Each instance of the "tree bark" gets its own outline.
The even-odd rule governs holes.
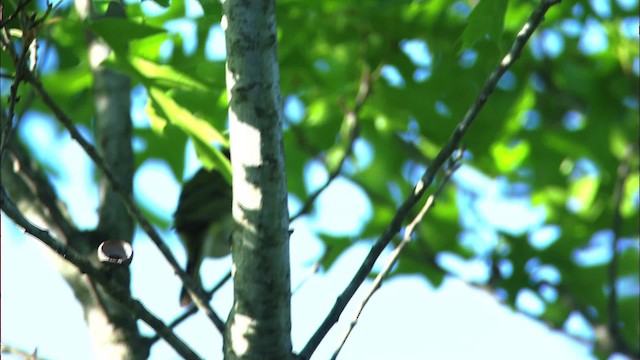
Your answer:
[[[234,303],[227,322],[224,351],[226,359],[291,359],[290,281],[287,196],[282,134],[283,118],[279,81],[275,11],[275,2],[259,0],[240,1],[230,0],[223,3],[227,51],[227,86],[229,98],[230,137],[233,175],[233,214],[237,225],[232,238],[232,252],[234,267]]]

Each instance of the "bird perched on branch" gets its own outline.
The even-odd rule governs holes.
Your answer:
[[[200,285],[200,267],[205,257],[219,258],[230,254],[230,239],[234,224],[232,213],[232,190],[231,186],[220,172],[215,169],[211,171],[202,168],[189,180],[184,183],[179,199],[177,209],[174,214],[174,227],[178,233],[186,249],[187,258],[186,273]],[[180,295],[180,303],[184,308],[193,302],[184,285]]]

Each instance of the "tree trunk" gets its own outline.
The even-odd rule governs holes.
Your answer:
[[[227,322],[224,353],[226,359],[286,359],[291,357],[290,282],[287,196],[282,135],[283,117],[279,83],[275,13],[275,2],[259,0],[239,1],[231,0],[223,3],[223,26],[226,25],[227,62],[227,86],[229,98],[230,137],[233,174],[233,213],[237,226],[232,238],[232,252],[234,267],[234,303]]]
[[[88,34],[89,61],[93,75],[95,112],[94,125],[96,140],[96,148],[120,186],[128,193],[132,193],[133,166],[133,153],[131,145],[132,129],[130,114],[130,81],[127,76],[108,69],[102,64],[111,51],[107,44],[97,37]],[[92,296],[81,300],[97,358],[104,359],[140,359],[147,358],[149,349],[138,330],[136,320],[117,302],[104,292],[99,285],[91,285],[94,290]],[[134,224],[121,199],[111,188],[106,178],[100,180],[100,204],[98,229],[85,239],[95,255],[95,250],[102,241],[115,239],[131,242],[133,235]],[[128,267],[118,267],[113,275],[121,284],[124,289],[130,290],[130,273]],[[91,1],[78,0],[75,5],[81,17],[95,19]],[[124,17],[125,13],[121,4],[111,1],[108,6],[105,17]]]

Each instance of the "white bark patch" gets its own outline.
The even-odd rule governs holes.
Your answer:
[[[252,336],[255,323],[253,319],[245,315],[236,313],[230,331],[233,341],[233,348],[234,352],[238,357],[242,357],[249,349],[250,341],[246,338]]]
[[[244,210],[260,210],[262,201],[262,194],[259,188],[247,181],[247,170],[259,166],[262,162],[260,158],[260,145],[262,141],[260,132],[255,128],[245,123],[232,119],[231,122],[235,127],[231,130],[242,134],[243,142],[244,147],[241,152],[234,152],[232,164],[234,176],[233,185],[235,201],[234,204],[241,204]],[[236,118],[238,116],[232,111],[230,111],[230,118]],[[234,209],[234,215],[239,214],[235,212],[238,209]]]

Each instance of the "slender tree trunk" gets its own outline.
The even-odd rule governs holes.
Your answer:
[[[232,251],[234,266],[234,303],[227,322],[224,353],[226,359],[286,359],[291,357],[290,282],[287,197],[282,135],[282,104],[279,86],[279,72],[277,58],[277,41],[274,0],[255,0],[243,1],[229,0],[223,3],[224,16],[222,25],[226,25],[227,61],[227,83],[230,105],[229,110],[234,199],[233,212],[237,227],[233,234]]]
[[[94,80],[94,95],[95,115],[94,122],[96,141],[96,148],[122,188],[132,193],[133,166],[133,153],[131,145],[132,129],[130,114],[130,79],[126,76],[106,68],[101,64],[112,50],[100,39],[88,33],[89,60]],[[82,302],[97,358],[104,359],[138,359],[147,358],[149,349],[138,330],[136,320],[117,302],[112,299],[97,285],[91,285],[93,296]],[[121,199],[111,188],[107,180],[103,178],[100,182],[100,203],[98,228],[86,239],[94,253],[100,242],[113,239],[128,241],[132,241],[134,224]],[[95,20],[91,0],[78,0],[75,5],[81,17]],[[112,274],[121,284],[124,289],[130,289],[130,273],[128,267],[120,267]],[[122,3],[113,1],[109,3],[105,17],[124,17],[125,13]]]

